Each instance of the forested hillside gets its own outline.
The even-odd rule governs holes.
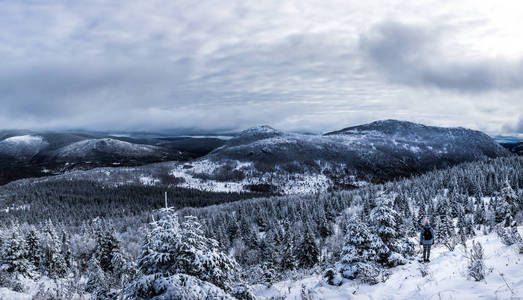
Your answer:
[[[85,191],[71,187],[65,199],[56,198],[51,186],[38,192],[29,190],[22,198],[31,199],[39,206],[28,205],[14,194],[6,200],[11,204],[2,208],[1,286],[23,294],[56,295],[66,298],[82,295],[96,295],[100,298],[111,298],[123,295],[131,299],[159,296],[197,299],[204,297],[251,299],[255,296],[248,290],[251,284],[269,284],[288,278],[298,278],[318,272],[325,275],[325,282],[336,285],[348,279],[370,284],[386,281],[392,267],[407,263],[413,259],[415,245],[409,237],[416,237],[423,218],[431,219],[439,243],[451,252],[458,244],[474,236],[495,232],[508,243],[519,243],[521,238],[514,229],[521,219],[523,177],[521,156],[469,163],[386,184],[366,186],[356,190],[315,194],[306,196],[282,196],[247,200],[196,208],[154,210],[163,204],[162,190],[141,194],[145,201],[119,206],[114,203],[125,203],[127,198],[123,196],[93,212],[83,210],[69,217],[65,214],[55,219],[44,212],[46,205],[71,205],[69,213],[81,207],[72,204],[86,202]],[[199,194],[189,197],[177,190],[180,199],[176,200],[172,189],[170,196],[175,207],[180,200],[197,206]],[[27,216],[14,218],[10,216],[21,211]],[[202,205],[214,204],[205,199]],[[127,192],[140,194],[140,189]],[[173,257],[185,257],[181,261]]]

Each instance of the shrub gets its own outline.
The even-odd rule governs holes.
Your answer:
[[[469,262],[468,267],[468,275],[476,281],[482,281],[485,277],[485,271],[486,267],[485,267],[483,259],[484,254],[482,246],[480,242],[476,242],[472,241],[472,248],[470,252]]]

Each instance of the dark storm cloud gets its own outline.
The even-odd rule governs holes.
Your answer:
[[[370,62],[378,68],[390,81],[412,86],[428,86],[465,92],[478,93],[494,90],[519,89],[523,88],[523,60],[519,58],[507,60],[503,59],[476,59],[464,57],[458,59],[443,55],[441,43],[447,32],[442,28],[434,26],[409,25],[391,21],[386,21],[373,26],[371,30],[363,34],[360,39],[361,49]]]

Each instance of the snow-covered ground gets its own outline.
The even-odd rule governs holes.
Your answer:
[[[488,270],[485,280],[477,282],[472,279],[467,278],[467,266],[468,260],[463,246],[457,246],[453,252],[449,252],[445,247],[437,246],[432,249],[430,264],[421,264],[416,261],[391,269],[392,274],[386,282],[373,285],[362,284],[348,280],[338,287],[328,285],[319,275],[306,278],[295,282],[289,281],[280,282],[269,288],[260,285],[254,287],[255,294],[261,299],[269,299],[273,297],[283,297],[283,299],[302,299],[302,290],[313,299],[330,299],[334,300],[349,299],[523,299],[523,255],[519,253],[517,245],[507,246],[503,245],[495,232],[485,236],[481,235],[473,239],[482,243],[484,249],[485,263]],[[427,267],[428,275],[422,278],[420,268]],[[470,250],[473,241],[469,240],[467,244]],[[523,234],[523,227],[518,227],[519,232]]]
[[[196,174],[211,174],[223,164],[204,159],[191,162],[191,168],[187,169],[184,164],[178,164],[171,170],[170,175],[184,179],[184,182],[177,186],[215,192],[236,192],[249,191],[245,186],[253,184],[272,184],[278,187],[280,192],[284,194],[306,194],[326,191],[332,185],[332,181],[328,177],[323,174],[290,174],[285,172],[263,173],[255,172],[251,162],[229,161],[235,165],[234,169],[242,171],[246,175],[245,179],[237,181],[220,181],[216,180],[199,178]],[[363,185],[366,183],[360,182],[354,183]]]
[[[10,290],[9,289],[4,287],[0,287],[0,299],[5,300],[3,299],[16,300],[28,300],[32,299],[32,296],[28,294],[24,293],[21,293]]]
[[[44,276],[37,279],[21,278],[19,280],[24,292],[17,292],[4,287],[0,287],[0,300],[20,300],[43,299],[69,299],[73,300],[88,299],[92,299],[91,295],[87,293],[70,292],[67,296],[63,294],[64,289],[68,284],[68,280],[73,280],[70,278],[54,280]],[[82,277],[80,280],[80,284],[85,284],[86,278]],[[41,297],[34,297],[40,293],[44,293],[47,297],[39,295]],[[60,293],[56,294],[58,290]]]

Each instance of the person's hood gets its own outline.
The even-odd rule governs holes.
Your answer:
[[[430,224],[426,224],[425,223],[424,228],[430,228],[431,227]]]

